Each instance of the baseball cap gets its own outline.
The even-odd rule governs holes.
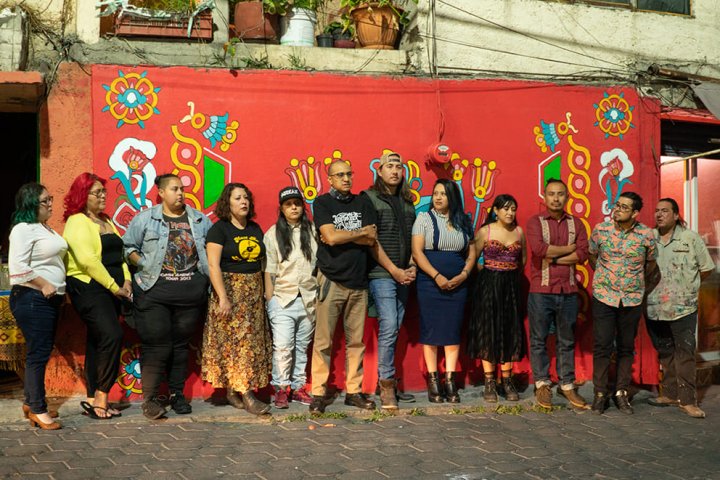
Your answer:
[[[378,168],[382,167],[384,165],[389,162],[397,162],[402,163],[402,158],[399,153],[390,151],[382,154],[379,161]]]
[[[289,186],[282,189],[279,193],[279,204],[281,205],[287,200],[296,198],[297,199],[303,200],[302,194],[299,189],[293,186]]]

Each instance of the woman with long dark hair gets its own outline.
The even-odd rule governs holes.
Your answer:
[[[265,299],[273,337],[273,349],[272,384],[275,390],[275,408],[287,408],[290,399],[309,406],[312,399],[305,389],[306,382],[307,350],[314,331],[315,319],[315,302],[317,294],[317,281],[313,273],[315,267],[317,244],[314,227],[307,215],[301,191],[294,187],[286,187],[279,192],[279,213],[277,223],[270,227],[264,237],[267,255],[265,271]]]
[[[243,408],[254,415],[262,415],[270,411],[270,406],[255,397],[253,390],[263,388],[268,384],[271,371],[272,343],[264,306],[262,263],[265,257],[262,228],[253,220],[255,213],[252,192],[243,183],[230,183],[223,189],[214,212],[219,219],[207,234],[207,251],[212,289],[203,339],[202,378],[217,388],[225,388],[229,403],[237,408]]]
[[[440,403],[446,400],[451,403],[459,403],[460,399],[455,382],[455,374],[460,347],[460,332],[463,320],[467,293],[467,281],[475,262],[475,247],[472,241],[473,229],[469,217],[463,210],[459,187],[452,181],[440,178],[433,188],[432,207],[428,212],[419,213],[413,227],[412,246],[413,258],[421,271],[417,278],[417,286],[420,315],[420,341],[423,345],[424,360],[428,371],[428,397],[431,402]],[[445,355],[445,387],[443,391],[438,374],[437,347],[442,345]]]
[[[88,401],[80,404],[92,419],[108,419],[121,414],[118,410],[109,407],[108,394],[118,375],[123,333],[119,320],[121,299],[129,301],[131,297],[132,287],[129,269],[123,259],[123,241],[112,221],[104,211],[106,204],[105,180],[94,174],[86,172],[79,175],[73,182],[65,198],[64,219],[66,223],[63,235],[69,246],[67,266],[67,289],[74,307],[87,327],[85,366],[86,385]]]
[[[161,203],[139,213],[133,218],[123,238],[126,258],[138,269],[133,278],[133,313],[135,326],[141,341],[141,370],[144,401],[143,414],[149,419],[157,419],[166,414],[166,403],[159,393],[160,384],[166,378],[170,395],[169,405],[178,414],[191,414],[193,408],[184,395],[190,341],[206,308],[209,273],[205,245],[207,233],[212,224],[203,213],[185,204],[184,187],[180,178],[173,173],[157,176],[155,183]]]
[[[482,253],[484,260],[483,268],[479,271],[472,298],[472,306],[467,338],[468,356],[482,359],[485,380],[484,399],[488,402],[498,402],[495,376],[497,363],[501,365],[502,387],[507,400],[518,401],[519,396],[511,378],[513,363],[520,360],[525,353],[525,338],[520,310],[520,280],[527,253],[525,237],[516,220],[517,201],[512,195],[502,194],[495,198],[489,215],[475,237],[476,250]]]
[[[52,419],[58,415],[48,411],[45,395],[45,371],[53,347],[59,313],[66,286],[65,279],[66,271],[63,259],[67,250],[67,242],[46,223],[52,214],[53,198],[44,186],[36,183],[29,183],[20,187],[15,198],[15,210],[12,215],[9,248],[9,271],[12,288],[9,302],[11,311],[25,338],[26,348],[23,413],[33,426],[49,430],[61,429],[61,425]]]

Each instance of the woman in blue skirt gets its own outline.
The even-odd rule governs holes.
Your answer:
[[[419,213],[412,229],[412,245],[413,257],[420,270],[417,280],[417,287],[420,315],[420,340],[428,373],[427,383],[429,402],[440,403],[446,399],[451,403],[459,403],[460,399],[455,382],[455,374],[460,347],[460,335],[467,295],[467,281],[476,258],[472,227],[469,216],[463,211],[460,189],[453,181],[440,178],[433,188],[432,207],[428,212]],[[438,374],[437,350],[439,345],[444,348],[446,364],[446,383],[443,391]]]

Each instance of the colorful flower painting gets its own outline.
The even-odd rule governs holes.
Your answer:
[[[610,95],[605,91],[604,97],[598,104],[594,104],[596,121],[593,126],[598,126],[605,135],[605,139],[614,136],[623,139],[624,134],[630,129],[636,126],[632,123],[634,106],[630,106],[624,98],[624,93]]]
[[[147,71],[140,73],[131,72],[126,74],[122,71],[118,71],[119,76],[109,85],[101,84],[106,91],[105,99],[106,105],[102,108],[103,113],[108,111],[117,121],[116,127],[120,128],[125,124],[136,124],[144,129],[145,123],[153,114],[161,113],[157,108],[159,87],[155,87],[151,81],[146,77]]]

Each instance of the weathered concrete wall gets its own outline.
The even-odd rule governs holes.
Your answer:
[[[692,16],[631,11],[627,9],[547,0],[450,0],[436,3],[437,62],[441,74],[454,71],[467,73],[467,68],[487,72],[523,72],[553,76],[594,72],[607,72],[632,79],[634,69],[644,70],[650,62],[675,67],[692,73],[720,77],[720,11],[717,0],[692,0]],[[430,21],[427,2],[420,2],[421,10],[417,29],[424,34]],[[424,71],[429,69],[427,58],[421,56]],[[463,12],[447,4],[462,8]]]
[[[0,6],[0,71],[9,71],[23,69],[27,58],[27,39],[25,38],[23,26],[25,20],[21,11],[17,10],[3,9]]]

